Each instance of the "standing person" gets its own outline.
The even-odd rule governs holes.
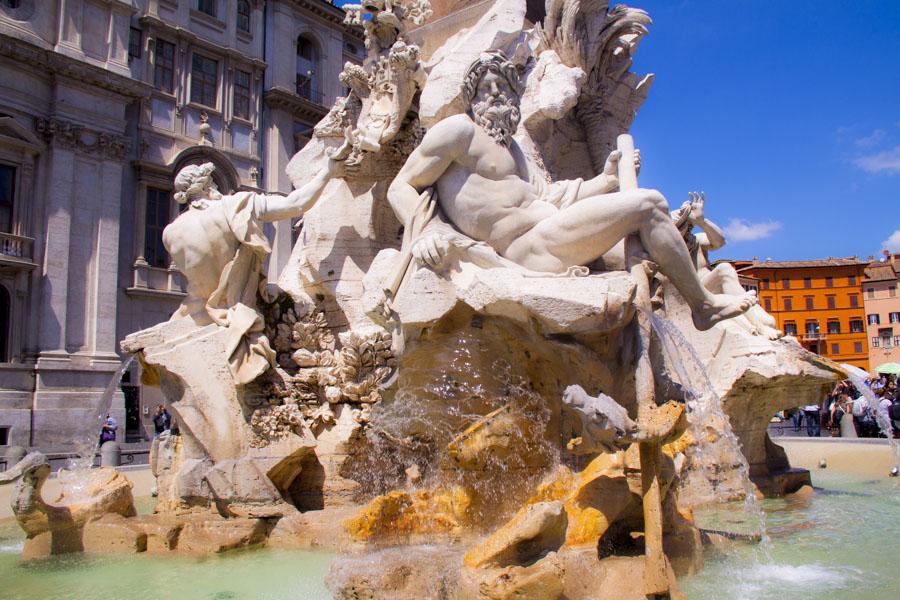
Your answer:
[[[105,422],[101,429],[99,444],[101,446],[108,441],[115,441],[116,437],[117,425],[117,421],[108,414]]]
[[[803,411],[801,407],[797,407],[794,411],[792,416],[793,426],[793,432],[799,432],[802,424],[803,415]]]
[[[807,433],[808,437],[821,437],[820,406],[817,404],[810,404],[803,407],[804,416],[807,421]]]
[[[159,404],[153,417],[154,429],[154,439],[164,432],[170,429],[171,425],[171,416],[168,412],[163,404]]]

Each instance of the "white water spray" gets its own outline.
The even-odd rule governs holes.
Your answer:
[[[869,374],[863,370],[850,364],[842,364],[841,366],[847,373],[850,380],[865,400],[872,413],[875,417],[876,422],[882,435],[886,437],[891,449],[894,459],[895,468],[900,467],[900,448],[893,436],[893,430],[890,416],[888,412],[887,408],[880,406],[879,400],[866,383]]]
[[[767,532],[766,517],[756,496],[756,490],[750,479],[748,463],[741,449],[740,442],[732,429],[729,418],[725,413],[720,398],[713,388],[706,369],[693,347],[674,323],[645,310],[641,309],[647,317],[654,332],[661,343],[666,362],[674,371],[684,391],[688,409],[687,416],[691,431],[697,443],[689,452],[704,471],[709,470],[709,461],[701,458],[708,444],[705,428],[711,422],[722,422],[722,430],[718,432],[722,443],[728,447],[729,453],[738,459],[737,469],[744,493],[745,511],[757,521],[757,528],[760,539],[759,548],[762,552],[765,562],[772,562],[771,540]],[[709,479],[713,473],[704,473]]]

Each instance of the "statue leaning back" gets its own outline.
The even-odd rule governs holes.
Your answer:
[[[514,137],[519,120],[518,74],[513,64],[499,51],[484,52],[468,69],[462,87],[469,106],[467,113],[449,117],[432,126],[417,149],[412,153],[390,187],[388,199],[402,223],[409,223],[420,202],[420,193],[434,186],[441,213],[455,230],[476,241],[487,243],[502,257],[532,271],[562,273],[575,266],[591,264],[629,234],[637,234],[650,256],[690,304],[695,325],[703,331],[720,321],[743,313],[756,303],[755,294],[713,294],[703,287],[680,233],[670,218],[667,201],[659,191],[648,189],[618,191],[617,162],[623,158],[617,150],[609,155],[602,173],[590,180],[561,181],[550,184],[534,175]],[[436,268],[442,266],[450,248],[447,236],[427,231],[412,244],[412,257],[419,263]],[[639,153],[624,160],[639,162]]]
[[[237,384],[249,383],[274,363],[274,353],[263,333],[263,321],[256,308],[256,298],[265,282],[262,272],[263,263],[271,248],[263,232],[263,223],[301,216],[315,204],[330,179],[340,175],[341,163],[331,160],[326,168],[305,185],[286,196],[269,195],[246,191],[222,196],[212,178],[214,164],[188,165],[175,178],[176,201],[189,206],[163,232],[163,243],[173,262],[187,279],[187,296],[170,320],[190,318],[201,326],[213,323],[229,328],[228,352],[231,371]]]

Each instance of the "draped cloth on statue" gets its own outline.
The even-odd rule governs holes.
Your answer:
[[[223,199],[223,207],[228,224],[240,244],[232,260],[227,263],[220,276],[218,286],[207,301],[206,310],[214,322],[229,329],[227,352],[230,370],[237,384],[242,385],[251,382],[275,363],[275,354],[264,332],[263,318],[257,309],[257,294],[265,294],[265,278],[262,272],[264,259],[272,251],[263,231],[263,224],[257,215],[257,202],[265,202],[265,197],[251,192],[240,192]]]

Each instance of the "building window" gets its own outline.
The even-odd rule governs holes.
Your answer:
[[[197,6],[199,11],[211,16],[216,17],[216,0],[198,0]]]
[[[2,0],[1,4],[6,7],[11,9],[15,9],[19,8],[21,4],[21,0]]]
[[[867,321],[869,325],[876,325],[880,324],[880,315],[878,314],[868,314],[867,317]]]
[[[900,336],[894,336],[893,340],[894,346],[900,346]]]
[[[872,347],[877,348],[880,346],[880,341],[878,337],[877,336],[871,338],[872,342]]]
[[[13,233],[13,215],[15,195],[16,175],[16,168],[12,166],[0,164],[0,232],[7,233]]]
[[[827,296],[827,308],[830,309],[835,309],[836,307],[836,299],[834,295],[831,295]]]
[[[852,295],[849,295],[850,307],[853,308],[858,308],[859,306],[859,300],[858,295],[854,294],[850,294]]]
[[[788,279],[783,279],[782,281],[782,285],[783,289],[790,289],[790,280]]]
[[[813,310],[814,308],[813,296],[806,296],[804,297],[805,301],[805,306],[806,310]]]
[[[828,334],[840,334],[841,332],[840,322],[836,320],[829,320],[827,324],[827,330]]]
[[[889,313],[889,322],[892,323],[900,323],[900,312],[893,312]]]
[[[771,307],[771,298],[766,297],[768,298],[764,298],[764,305],[765,309],[767,312],[771,312],[772,308]]]
[[[792,322],[785,322],[784,329],[785,335],[793,336],[797,336],[797,328],[796,323]]]
[[[761,285],[762,289],[769,289],[769,279],[765,278],[761,280]]]
[[[164,229],[169,223],[170,193],[165,190],[151,187],[147,189],[146,204],[145,237],[145,244],[144,257],[148,264],[154,267],[163,268],[168,267],[168,256],[163,244],[162,235]]]
[[[129,43],[129,47],[128,51],[129,61],[133,58],[141,59],[142,53],[142,31],[138,28],[132,27],[130,28]]]
[[[9,435],[10,427],[0,427],[0,446],[9,446]]]
[[[239,70],[235,70],[234,75],[234,87],[233,92],[234,116],[242,119],[249,120],[250,116],[250,73]]]
[[[893,297],[892,298],[897,296],[897,286],[895,285],[891,285],[888,289],[889,293],[889,297]]]
[[[217,61],[206,57],[195,52],[192,57],[191,92],[191,102],[205,106],[215,108],[217,103]]]
[[[867,290],[868,298],[870,299],[874,299],[875,297],[875,289],[873,288],[868,288]]]
[[[250,31],[250,20],[251,10],[249,0],[238,0],[237,5],[237,28],[241,31],[249,33]]]
[[[171,94],[174,90],[174,67],[175,45],[157,38],[155,45],[155,58],[154,85],[157,89]]]
[[[863,352],[862,342],[854,342],[854,353],[859,354]]]
[[[832,355],[836,355],[840,354],[840,348],[838,343],[832,343],[831,348],[831,353]]]
[[[850,286],[854,286],[857,284],[856,277],[857,276],[850,275],[852,276],[848,276],[848,285]]]
[[[825,278],[825,283],[826,287],[830,288],[833,287],[833,277],[828,276],[828,277]]]
[[[807,277],[805,278],[804,279],[804,288],[811,288],[812,286],[812,282],[811,278]]]
[[[784,298],[784,310],[787,311],[792,311],[792,298],[788,297],[789,298]]]
[[[862,320],[858,318],[850,319],[850,333],[862,333],[864,330],[864,324]]]
[[[808,320],[805,324],[805,335],[812,337],[818,337],[819,331],[819,324],[817,320]]]
[[[297,39],[296,80],[296,92],[299,96],[320,104],[322,100],[318,90],[318,82],[316,77],[318,62],[318,50],[314,41],[305,35],[301,35]]]

